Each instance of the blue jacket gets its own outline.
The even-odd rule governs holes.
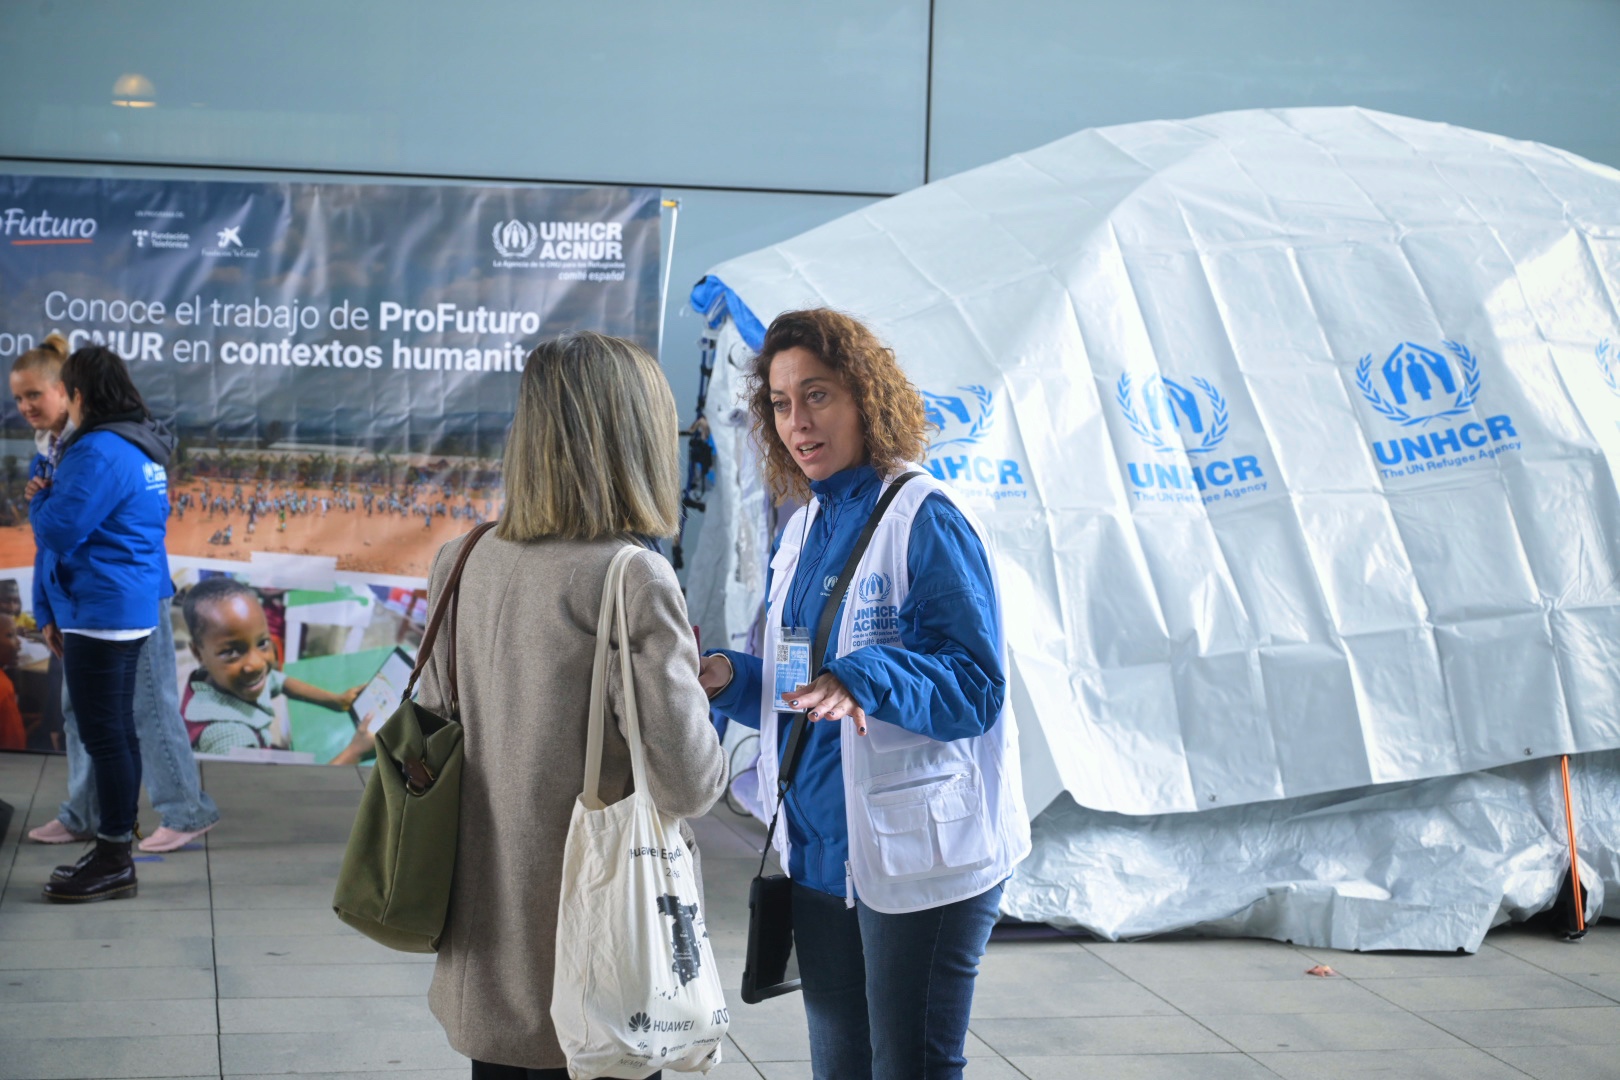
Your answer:
[[[836,675],[867,714],[944,741],[981,735],[997,721],[1005,694],[993,581],[985,549],[961,513],[944,496],[930,495],[913,522],[907,559],[911,583],[899,613],[901,646],[870,646],[836,657],[836,628],[822,670]],[[848,843],[840,742],[840,722],[810,723],[805,748],[785,806],[791,846],[790,873],[797,882],[831,895],[844,896]],[[783,626],[817,627],[828,597],[827,582],[837,578],[879,497],[882,488],[875,469],[862,464],[810,485],[822,506],[809,532],[783,610]],[[747,726],[759,728],[763,671],[759,657],[721,649],[734,666],[734,679],[712,702],[716,710]],[[777,725],[784,744],[791,724]]]
[[[41,626],[55,624],[61,629],[138,629],[156,626],[160,599],[173,594],[165,548],[168,509],[166,463],[174,442],[166,431],[149,421],[116,423],[94,428],[65,442],[50,485],[35,495],[29,508],[36,543],[34,616]]]

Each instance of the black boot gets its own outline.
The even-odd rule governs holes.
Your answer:
[[[82,856],[72,864],[58,866],[52,872],[51,877],[52,881],[64,880],[70,877],[84,867],[96,855],[96,847],[93,842]]]
[[[44,886],[45,899],[52,902],[87,902],[136,896],[137,889],[136,875],[131,852],[132,841],[109,841],[98,837],[94,849],[87,858],[81,860],[66,878],[54,878]]]

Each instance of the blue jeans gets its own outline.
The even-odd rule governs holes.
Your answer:
[[[964,1049],[978,964],[999,914],[1002,883],[973,898],[918,912],[894,915],[876,912],[858,901],[855,909],[846,909],[844,899],[794,884],[794,934],[809,1031],[814,1080],[960,1080],[966,1062]]]
[[[179,693],[169,599],[161,601],[157,627],[141,650],[134,689],[133,706],[144,784],[161,824],[177,831],[198,832],[219,820],[219,811],[213,800],[201,790],[197,766],[179,709]],[[61,804],[58,818],[69,831],[83,835],[93,832],[100,813],[90,759],[84,748],[69,695],[63,694],[62,709],[68,768],[68,799]]]

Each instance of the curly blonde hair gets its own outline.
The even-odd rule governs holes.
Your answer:
[[[807,499],[810,491],[808,481],[776,433],[769,380],[771,363],[778,353],[796,347],[806,349],[836,373],[855,400],[862,421],[867,462],[885,477],[905,463],[920,460],[928,444],[928,426],[922,397],[896,361],[895,356],[867,326],[850,316],[825,308],[786,312],[772,321],[759,354],[754,359],[748,382],[754,437],[765,459],[767,480],[777,501],[789,495]]]

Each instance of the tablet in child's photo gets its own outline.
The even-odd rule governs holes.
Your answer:
[[[393,713],[400,703],[414,666],[414,659],[402,648],[396,647],[354,703],[352,710],[356,725],[374,734]]]

